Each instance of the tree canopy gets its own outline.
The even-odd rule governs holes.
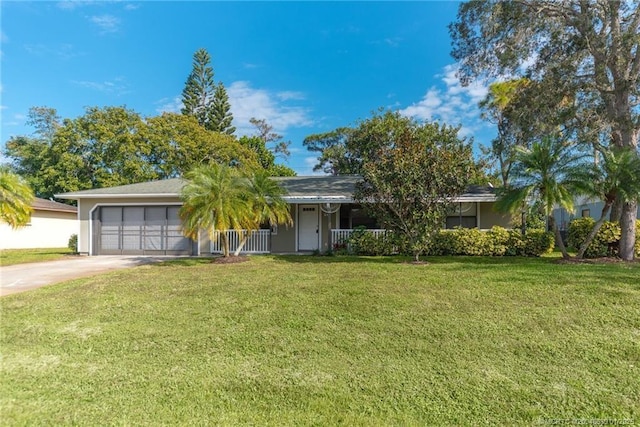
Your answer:
[[[519,0],[507,1],[490,0],[464,2],[459,7],[457,21],[449,26],[453,42],[452,56],[460,63],[459,75],[464,85],[477,78],[494,77],[526,77],[536,83],[526,91],[525,102],[533,112],[528,116],[564,128],[565,137],[571,135],[583,143],[591,144],[603,151],[612,147],[628,151],[633,156],[637,156],[638,136],[640,129],[640,112],[638,105],[640,98],[640,6],[638,2],[602,0],[565,0],[553,2],[544,2],[536,0]],[[623,259],[633,259],[633,248],[635,237],[636,202],[621,203],[620,218],[622,231],[620,254]]]
[[[30,122],[37,126],[34,135],[13,137],[6,143],[5,155],[11,160],[13,169],[27,180],[39,197],[49,198],[57,193],[112,186],[180,176],[200,164],[219,163],[254,168],[259,167],[257,155],[231,136],[206,130],[193,117],[167,113],[157,117],[143,118],[135,111],[122,107],[89,107],[82,116],[60,122],[54,109],[37,107],[30,110]]]
[[[182,114],[195,117],[200,125],[208,130],[232,135],[236,130],[232,125],[233,118],[226,90],[221,82],[216,84],[214,80],[214,71],[210,64],[211,58],[206,49],[199,49],[194,53],[192,70],[187,79],[182,94]]]
[[[235,254],[237,256],[252,230],[259,229],[261,223],[268,222],[275,224],[292,224],[289,206],[283,199],[284,190],[267,176],[266,171],[254,172],[222,165],[212,164],[198,167],[186,174],[188,182],[183,189],[182,198],[184,203],[180,211],[184,233],[193,238],[202,230],[206,230],[212,240],[219,237],[222,243],[224,257],[230,256],[230,248],[226,233],[227,229],[242,233],[242,240]]]
[[[573,211],[577,185],[576,177],[580,175],[585,166],[583,162],[584,156],[576,153],[568,143],[560,138],[550,136],[546,136],[532,143],[531,148],[520,146],[516,147],[515,164],[513,170],[513,181],[512,185],[504,189],[499,199],[496,203],[496,208],[500,211],[517,213],[522,211],[528,203],[537,202],[550,223],[556,237],[556,243],[560,249],[565,259],[569,257],[558,228],[554,221],[552,214],[553,209],[557,206]]]
[[[6,167],[0,167],[0,221],[8,224],[13,228],[17,228],[26,225],[30,220],[32,209],[31,205],[34,198],[32,190],[21,177],[11,172]]]
[[[361,173],[364,181],[357,185],[354,198],[386,228],[394,231],[413,254],[417,262],[421,253],[428,249],[434,236],[442,227],[454,200],[465,191],[474,174],[475,165],[470,144],[457,136],[459,129],[435,123],[420,123],[397,113],[385,112],[362,122],[352,133],[368,150],[363,150]]]

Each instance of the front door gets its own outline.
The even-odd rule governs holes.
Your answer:
[[[319,249],[319,210],[317,205],[299,205],[298,220],[298,238],[299,242],[298,246],[298,250],[303,251],[311,251]]]

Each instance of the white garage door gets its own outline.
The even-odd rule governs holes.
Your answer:
[[[126,255],[149,254],[173,255],[194,253],[194,242],[183,236],[178,215],[179,206],[105,206],[99,208],[94,219],[94,247],[98,249],[95,254],[99,255],[118,254]]]

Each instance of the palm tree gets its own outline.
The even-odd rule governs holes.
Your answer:
[[[576,258],[583,258],[585,252],[589,245],[595,237],[605,220],[617,198],[626,203],[640,198],[640,158],[631,151],[602,151],[603,161],[596,165],[576,171],[572,178],[578,191],[582,194],[602,200],[604,204],[599,218],[579,249]]]
[[[512,187],[506,188],[496,204],[496,208],[501,211],[517,212],[522,208],[523,204],[530,200],[538,200],[542,210],[555,234],[556,244],[560,249],[564,258],[569,258],[558,228],[551,214],[555,206],[559,205],[569,211],[573,211],[573,201],[576,184],[573,178],[575,171],[585,166],[581,161],[585,156],[575,152],[573,147],[560,139],[548,136],[532,144],[530,149],[518,146],[513,171]]]
[[[226,230],[241,230],[255,227],[255,222],[251,213],[247,189],[242,177],[237,170],[225,165],[212,164],[207,166],[201,166],[187,173],[185,177],[189,181],[182,190],[183,205],[180,211],[180,216],[183,223],[183,232],[189,237],[195,239],[200,230],[206,230],[212,240],[218,232]],[[223,231],[221,235],[224,257],[228,257],[230,251],[227,236]]]
[[[265,223],[274,224],[283,224],[292,225],[293,221],[291,217],[289,204],[282,198],[287,192],[270,177],[267,171],[261,170],[247,177],[247,194],[249,198],[250,210],[254,217],[254,222],[257,226],[256,228]],[[250,236],[252,229],[244,233],[243,239],[233,255],[238,256],[242,248]]]
[[[229,242],[225,230],[232,230],[241,233],[245,230],[240,243],[234,254],[238,255],[253,230],[258,229],[262,223],[268,222],[272,224],[292,224],[289,207],[282,197],[286,192],[263,171],[246,174],[228,166],[214,164],[198,167],[186,175],[188,181],[182,192],[183,206],[180,211],[184,233],[194,239],[200,230],[206,230],[212,240],[220,232],[223,248],[223,256],[227,258],[230,254]]]
[[[0,169],[0,222],[5,222],[13,228],[17,228],[25,225],[29,222],[32,211],[31,204],[34,198],[33,190],[17,175],[9,171],[4,167]]]

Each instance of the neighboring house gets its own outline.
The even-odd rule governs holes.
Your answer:
[[[113,254],[182,254],[197,255],[221,252],[218,239],[211,241],[204,231],[195,242],[182,236],[178,212],[181,204],[180,193],[185,181],[177,178],[172,179],[61,194],[55,197],[77,200],[80,220],[79,251],[90,255]],[[281,226],[254,232],[245,246],[244,252],[263,253],[286,253],[324,251],[355,227],[362,226],[372,229],[378,227],[374,220],[367,217],[353,199],[355,184],[361,178],[357,176],[300,176],[274,178],[289,193],[284,197],[290,205],[294,223],[291,227]],[[492,207],[496,197],[491,187],[474,187],[458,198],[458,210],[447,219],[447,227],[461,226],[488,229],[495,225],[509,227],[509,216],[495,213]],[[225,231],[230,235],[232,251],[237,243],[237,232]]]
[[[26,226],[15,229],[4,223],[0,223],[0,249],[52,248],[58,248],[67,247],[71,234],[78,234],[78,219],[76,207],[44,199],[36,198],[32,205],[33,210],[30,221]]]
[[[604,202],[584,197],[579,197],[574,202],[574,212],[569,212],[563,208],[555,208],[553,211],[553,216],[556,223],[561,231],[564,231],[568,229],[569,223],[572,219],[583,217],[590,217],[599,220],[604,204]],[[637,218],[640,219],[640,205],[638,206]],[[606,218],[609,219],[610,211]]]

